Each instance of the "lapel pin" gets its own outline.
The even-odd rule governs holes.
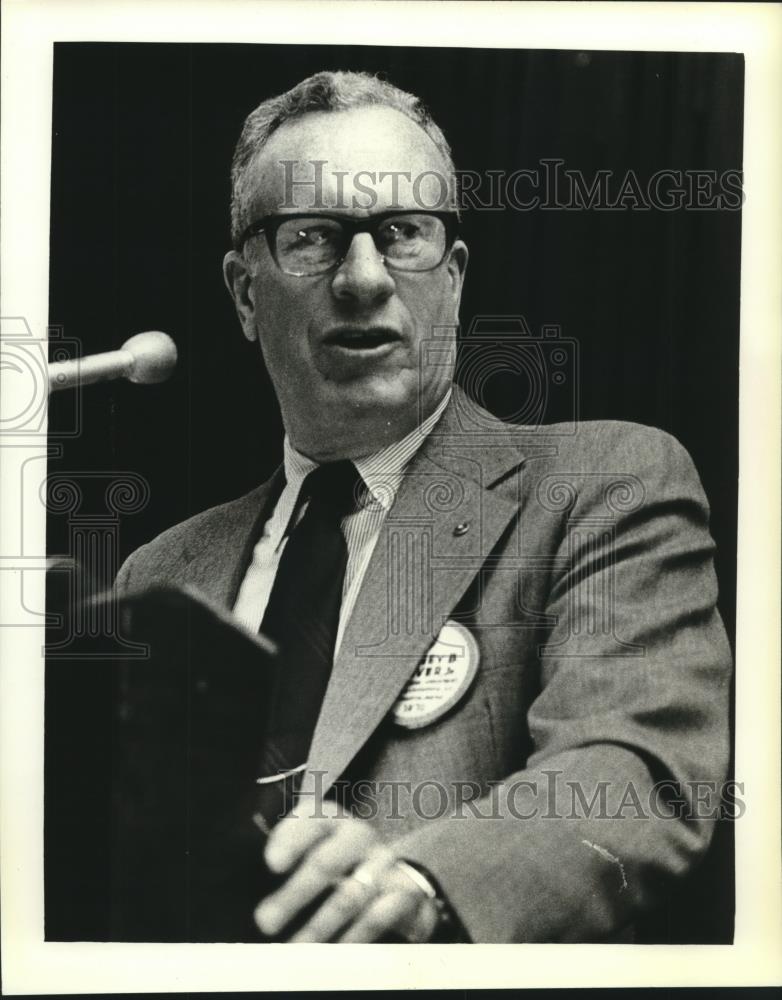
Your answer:
[[[458,537],[465,535],[468,531],[470,527],[470,521],[464,521],[456,525],[453,530],[453,536]]]

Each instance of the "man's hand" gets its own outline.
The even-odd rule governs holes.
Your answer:
[[[281,888],[261,902],[255,912],[255,921],[260,930],[268,936],[280,936],[297,915],[325,893],[323,901],[307,922],[290,940],[294,942],[374,942],[393,934],[417,943],[430,938],[438,922],[438,911],[435,903],[399,863],[393,851],[383,844],[367,822],[347,816],[336,803],[324,802],[314,805],[310,802],[298,807],[272,830],[265,852],[266,863],[274,873],[291,873]]]

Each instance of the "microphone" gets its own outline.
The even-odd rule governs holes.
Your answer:
[[[174,341],[165,333],[158,331],[149,331],[135,335],[126,341],[120,350],[93,355],[78,359],[48,364],[48,379],[50,392],[123,377],[136,384],[152,384],[166,381],[177,363],[177,350]]]

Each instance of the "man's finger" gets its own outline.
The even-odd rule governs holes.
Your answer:
[[[294,943],[331,941],[347,926],[357,918],[374,897],[374,889],[349,876],[339,883],[333,892],[308,922],[290,941]]]
[[[343,943],[369,943],[377,941],[393,932],[407,938],[410,929],[415,927],[418,910],[426,901],[419,893],[396,890],[375,898],[346,930],[339,940]]]
[[[338,881],[359,862],[363,860],[376,840],[376,835],[365,824],[354,821],[330,820],[332,835],[313,848],[309,855],[277,892],[265,899],[255,911],[255,919],[260,930],[267,935],[276,935],[304,908],[310,904],[323,892]],[[300,821],[304,825],[309,821]]]
[[[289,870],[319,841],[332,834],[334,825],[343,814],[337,804],[329,801],[317,803],[318,812],[314,815],[308,814],[305,806],[297,806],[290,815],[281,821],[272,831],[265,848],[264,857],[269,868],[276,873],[283,873]]]
[[[255,911],[255,920],[262,933],[272,936],[281,932],[301,910],[307,907],[339,878],[339,874],[315,863],[308,859],[292,873],[280,889],[262,901]]]

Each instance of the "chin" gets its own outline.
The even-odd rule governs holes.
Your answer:
[[[390,419],[404,417],[417,421],[420,407],[419,402],[419,383],[416,377],[396,377],[392,378],[377,376],[349,385],[343,385],[337,402],[341,405],[345,405],[351,410],[354,417],[377,417],[381,412],[387,413]]]

